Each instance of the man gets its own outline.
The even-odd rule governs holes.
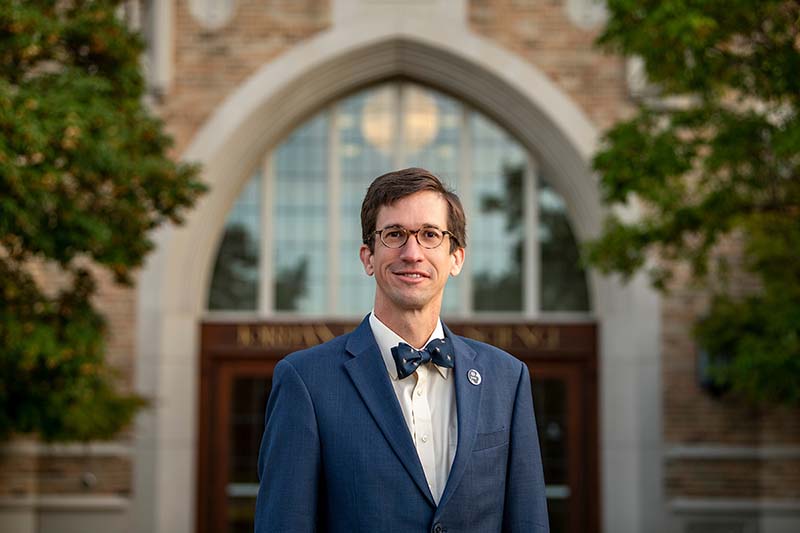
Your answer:
[[[313,531],[401,533],[486,532],[542,533],[549,531],[540,454],[527,367],[496,347],[453,335],[440,321],[439,315],[447,278],[459,274],[465,260],[465,216],[458,197],[425,169],[411,168],[379,176],[368,189],[361,211],[363,242],[359,254],[366,273],[376,279],[375,307],[356,330],[319,346],[289,355],[276,365],[259,458],[260,485],[256,507],[256,533]]]

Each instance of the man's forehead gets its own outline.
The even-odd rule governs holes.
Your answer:
[[[421,191],[398,199],[389,204],[382,205],[379,209],[377,215],[377,221],[379,228],[394,225],[408,227],[410,223],[417,227],[426,225],[440,227],[445,227],[447,223],[447,202],[441,194],[433,191]]]

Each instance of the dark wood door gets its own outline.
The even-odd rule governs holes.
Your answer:
[[[214,343],[226,338],[222,331],[237,325],[204,325],[202,363],[198,502],[198,532],[249,533],[253,531],[253,513],[258,484],[256,469],[257,454],[264,425],[264,411],[271,388],[272,373],[275,365],[282,356],[302,346],[286,349],[254,343],[239,347]],[[561,354],[551,346],[551,354],[539,349],[517,347],[517,354],[529,367],[546,482],[552,533],[585,533],[599,530],[597,467],[596,367],[593,349],[584,353],[568,350]],[[328,331],[339,333],[343,325],[328,325]],[[313,337],[306,328],[305,339],[313,342]],[[241,340],[241,329],[235,335]]]

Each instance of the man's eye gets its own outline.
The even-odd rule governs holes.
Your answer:
[[[402,236],[403,232],[399,230],[391,230],[385,233],[388,238],[394,239],[399,238]]]
[[[424,235],[427,238],[432,238],[430,239],[436,238],[439,236],[439,232],[435,230],[429,229],[431,230],[425,230]]]

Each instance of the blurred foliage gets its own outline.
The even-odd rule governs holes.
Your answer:
[[[714,379],[753,403],[800,404],[800,114],[800,1],[772,0],[608,0],[610,20],[598,43],[613,52],[642,58],[648,79],[657,91],[657,98],[643,98],[634,117],[608,130],[593,166],[599,172],[605,203],[617,207],[638,202],[642,216],[633,222],[613,215],[607,220],[602,236],[588,246],[588,260],[605,272],[617,271],[626,276],[647,267],[657,288],[666,288],[677,263],[688,263],[694,281],[713,294],[709,314],[696,325],[697,340],[712,356]],[[741,265],[726,269],[725,256],[714,249],[722,241],[741,242]],[[737,267],[757,281],[758,290],[744,291],[730,280]],[[654,254],[659,258],[655,263],[647,261]]]
[[[0,439],[15,433],[36,433],[46,440],[84,440],[111,437],[128,423],[144,400],[115,391],[115,375],[104,361],[104,321],[90,304],[96,285],[86,265],[90,262],[110,270],[118,283],[131,284],[133,271],[154,246],[146,234],[164,221],[181,222],[180,212],[191,205],[204,188],[196,179],[197,169],[166,157],[172,141],[143,104],[144,82],[140,66],[143,41],[117,17],[119,0],[0,0],[0,347]],[[57,263],[68,280],[57,295],[47,295],[30,274],[31,261]]]

